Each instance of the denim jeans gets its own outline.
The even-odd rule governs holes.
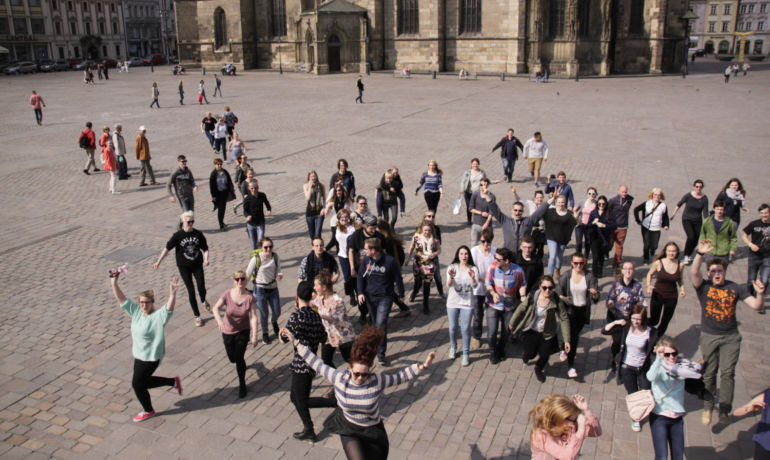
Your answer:
[[[252,225],[247,222],[246,228],[253,250],[257,248],[257,246],[264,236],[265,230],[265,224],[256,225]]]
[[[208,139],[211,146],[213,148],[215,143],[215,139],[213,133],[213,132],[208,131],[204,131],[207,138]]]
[[[253,293],[259,313],[261,330],[263,334],[268,334],[268,305],[269,303],[269,308],[272,312],[272,322],[277,323],[281,310],[279,292],[277,288],[271,289],[266,289],[255,285],[254,293]]]
[[[325,216],[317,215],[315,216],[306,216],[306,221],[310,238],[320,237],[322,234],[322,229],[324,218]]]
[[[655,456],[655,460],[667,460],[670,446],[671,456],[672,460],[682,460],[684,457],[684,441],[683,418],[671,418],[657,414],[651,413],[649,418]]]
[[[627,366],[623,363],[619,369],[621,381],[629,395],[640,390],[647,390],[651,388],[651,385],[649,381],[646,377],[646,372],[641,368]]]
[[[227,154],[226,149],[227,151],[226,143],[227,145],[227,139],[225,138],[215,138],[214,150],[218,152],[219,151],[221,150],[223,158],[223,161],[227,162]]]
[[[770,257],[764,257],[750,251],[748,258],[748,279],[747,284],[753,293],[753,286],[752,281],[756,279],[759,274],[759,279],[766,287],[770,276]]]
[[[366,295],[366,302],[374,324],[377,329],[383,328],[385,332],[385,336],[378,350],[378,356],[384,359],[387,346],[387,324],[388,318],[393,302],[393,298],[388,296],[377,297]]]
[[[548,265],[548,274],[553,275],[554,271],[561,268],[563,255],[566,248],[566,244],[560,244],[555,241],[551,240],[547,240],[547,245],[549,250]]]
[[[463,344],[463,354],[465,355],[469,354],[470,347],[470,332],[471,318],[473,313],[473,309],[463,308],[449,308],[448,306],[447,311],[449,326],[449,331],[450,345],[452,349],[456,349],[458,320],[460,320],[460,327]]]
[[[486,313],[487,319],[488,345],[491,356],[505,357],[505,348],[509,340],[510,334],[508,327],[509,322],[513,314],[513,310],[505,311],[500,311],[488,306]],[[498,329],[500,326],[500,336],[498,341]]]
[[[473,311],[473,315],[472,334],[473,338],[480,340],[482,335],[483,323],[484,316],[485,314],[484,310],[485,304],[485,295],[473,295],[472,300]]]

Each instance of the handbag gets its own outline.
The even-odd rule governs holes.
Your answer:
[[[198,101],[200,104],[203,100],[203,97],[201,93],[198,97]]]
[[[452,212],[455,216],[460,214],[461,206],[461,197],[458,193],[458,195],[454,201],[452,208]]]
[[[641,390],[626,396],[626,400],[627,408],[630,418],[636,422],[640,422],[649,416],[655,407],[656,401],[651,390]],[[664,399],[675,387],[678,383],[678,380],[670,388],[660,399]]]

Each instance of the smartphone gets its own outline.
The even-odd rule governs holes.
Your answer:
[[[284,334],[279,334],[279,339],[283,344],[288,343],[289,340],[288,339]]]

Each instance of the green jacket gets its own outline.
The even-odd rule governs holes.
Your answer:
[[[564,342],[567,343],[570,341],[570,329],[568,316],[566,308],[564,304],[555,293],[552,293],[546,312],[546,318],[543,333],[545,341],[555,337],[557,332],[556,328],[557,314],[560,325]],[[519,333],[531,323],[535,315],[536,304],[536,300],[539,295],[539,288],[530,293],[519,305],[514,312],[509,323],[514,333]]]
[[[713,248],[709,253],[714,256],[728,256],[730,252],[736,252],[738,242],[735,222],[725,215],[723,223],[717,235],[714,224],[714,216],[712,215],[703,221],[700,234],[700,241],[707,239],[711,241]]]

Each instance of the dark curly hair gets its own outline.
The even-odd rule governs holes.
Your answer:
[[[371,325],[367,325],[361,332],[356,339],[351,352],[350,359],[350,364],[357,363],[371,366],[377,354],[380,345],[385,336],[384,328],[377,329]]]

